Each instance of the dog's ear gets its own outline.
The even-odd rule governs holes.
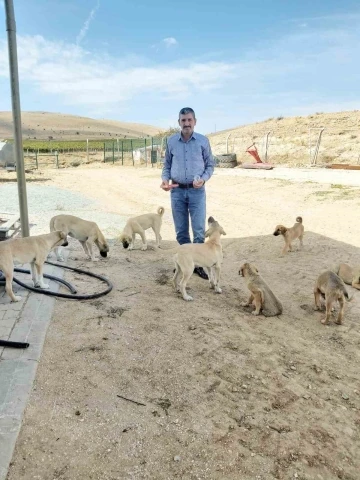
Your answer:
[[[215,222],[215,221],[214,217],[210,216],[208,219],[208,224],[210,225]]]
[[[226,235],[226,233],[222,227],[220,228],[220,232],[222,235]]]

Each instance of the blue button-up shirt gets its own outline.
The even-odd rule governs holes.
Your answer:
[[[199,175],[201,179],[205,181],[209,180],[213,173],[214,169],[214,162],[210,144],[208,138],[200,134],[194,132],[189,140],[185,141],[179,133],[174,134],[168,138],[164,164],[162,172],[162,180],[168,181],[171,179],[177,183],[188,184],[193,182],[194,176]]]

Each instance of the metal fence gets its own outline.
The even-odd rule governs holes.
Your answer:
[[[162,163],[162,159],[165,153],[167,137],[150,137],[150,138],[136,139],[117,139],[104,142],[104,162],[118,162],[123,165],[151,165],[152,167]]]

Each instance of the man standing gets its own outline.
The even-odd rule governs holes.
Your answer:
[[[177,240],[179,244],[191,243],[189,231],[189,217],[190,215],[194,243],[204,243],[205,237],[206,209],[206,201],[205,182],[211,178],[214,170],[214,162],[209,141],[205,136],[194,132],[196,122],[195,111],[191,108],[181,108],[178,121],[181,131],[168,138],[164,164],[162,172],[162,181],[161,188],[166,191],[171,190],[171,205]],[[198,274],[201,278],[209,279],[202,267],[195,267],[194,273]]]

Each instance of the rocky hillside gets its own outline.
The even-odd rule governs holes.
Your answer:
[[[239,162],[254,162],[253,158],[245,151],[254,141],[263,161],[265,156],[266,135],[268,134],[268,161],[275,164],[302,165],[308,165],[315,154],[319,134],[323,128],[318,154],[317,164],[341,163],[360,164],[360,111],[325,113],[316,113],[307,117],[271,118],[265,121],[242,126],[208,135],[214,154],[227,154],[226,144],[228,140],[228,153],[235,153]]]
[[[27,139],[48,140],[50,136],[55,140],[83,140],[87,139],[102,140],[109,138],[142,138],[148,136],[156,136],[161,129],[155,126],[148,125],[137,123],[130,123],[107,120],[99,120],[90,118],[57,113],[41,112],[22,112],[22,117],[23,139]],[[0,113],[0,139],[7,139],[13,137],[13,129],[12,112],[6,111]]]

